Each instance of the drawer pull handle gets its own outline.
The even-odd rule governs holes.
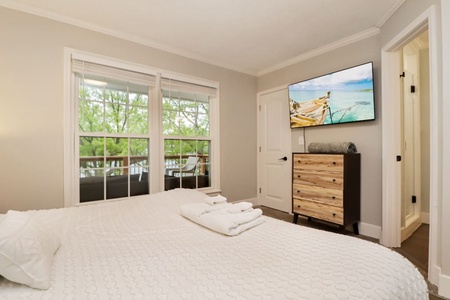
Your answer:
[[[333,179],[333,182],[336,182],[336,179]]]
[[[335,199],[335,196],[332,196],[332,199]]]
[[[299,178],[302,176],[298,175],[298,179]]]
[[[300,190],[297,190],[297,193],[300,193]]]
[[[298,205],[297,208],[300,208],[302,206]]]
[[[337,216],[336,215],[336,213],[333,213],[333,217]]]
[[[333,165],[336,165],[336,162],[333,162]]]

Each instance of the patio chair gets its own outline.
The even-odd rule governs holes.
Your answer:
[[[171,176],[175,176],[176,173],[179,173],[181,177],[185,174],[190,174],[194,175],[199,159],[199,157],[191,156],[189,156],[186,162],[182,167],[174,168],[166,168],[166,174]]]

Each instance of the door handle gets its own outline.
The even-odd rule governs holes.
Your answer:
[[[285,156],[283,157],[278,159],[278,160],[287,161],[287,157]]]

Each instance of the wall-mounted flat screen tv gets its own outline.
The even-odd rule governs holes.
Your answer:
[[[298,128],[323,125],[328,125],[375,120],[375,106],[374,93],[373,70],[373,63],[369,62],[364,64],[289,85],[288,90],[290,106],[290,120],[291,128]]]

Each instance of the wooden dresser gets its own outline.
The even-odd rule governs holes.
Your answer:
[[[313,219],[317,219],[343,226],[353,225],[354,234],[359,234],[358,225],[358,221],[360,221],[360,154],[325,154],[293,153],[293,186],[292,201],[294,217],[294,223],[297,223],[299,215],[307,216],[309,220]]]

